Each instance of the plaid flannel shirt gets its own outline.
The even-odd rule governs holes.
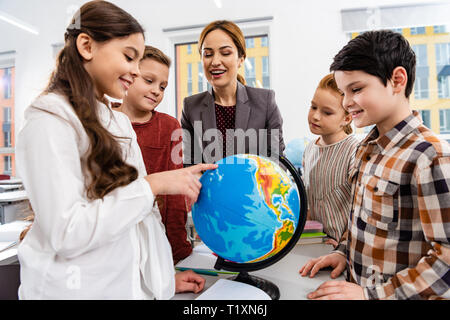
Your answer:
[[[353,204],[349,219],[348,230],[343,236],[336,250],[347,257],[347,280],[361,285],[367,299],[429,299],[450,298],[450,191],[450,144],[440,140],[423,124],[416,110],[411,115],[397,125],[383,136],[379,137],[377,127],[373,129],[358,147],[354,166],[351,172]]]

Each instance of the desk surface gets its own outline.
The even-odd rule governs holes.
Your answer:
[[[0,203],[14,202],[19,201],[27,200],[27,195],[25,190],[18,190],[20,191],[16,191],[6,192],[0,193]]]
[[[271,281],[279,287],[280,291],[280,300],[303,300],[307,299],[307,294],[315,290],[319,285],[328,280],[332,280],[330,276],[331,271],[322,270],[313,278],[303,277],[297,272],[309,259],[318,257],[330,253],[333,249],[331,245],[321,244],[305,244],[303,245],[296,245],[293,250],[281,260],[265,269],[252,272],[250,274],[259,276]],[[205,290],[214,284],[219,278],[227,279],[234,276],[224,275],[215,276],[201,275],[206,279]],[[200,294],[186,293],[174,295],[173,300],[193,300]],[[335,280],[346,280],[341,276]]]

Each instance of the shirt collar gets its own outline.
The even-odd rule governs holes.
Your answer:
[[[393,147],[399,142],[406,136],[416,129],[422,124],[422,120],[418,111],[413,110],[411,115],[410,115],[396,125],[390,130],[382,136],[379,136],[378,130],[376,126],[372,129],[364,140],[359,145],[377,144],[381,150],[387,151]]]

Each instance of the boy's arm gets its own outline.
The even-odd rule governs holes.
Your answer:
[[[431,165],[425,168],[418,169],[415,175],[418,197],[418,206],[421,224],[426,242],[431,243],[431,249],[419,261],[415,267],[405,269],[397,273],[386,283],[379,287],[365,289],[366,296],[373,299],[387,299],[391,298],[402,299],[421,299],[450,298],[450,247],[449,243],[450,235],[450,230],[449,226],[450,220],[450,156],[435,158]]]

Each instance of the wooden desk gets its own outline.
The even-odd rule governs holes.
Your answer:
[[[307,294],[315,290],[322,283],[329,280],[345,280],[343,275],[336,279],[331,279],[330,275],[331,271],[322,270],[313,278],[303,277],[297,272],[309,259],[318,257],[330,253],[333,249],[332,245],[320,244],[305,244],[303,245],[296,245],[292,251],[282,259],[268,268],[249,273],[271,281],[279,287],[281,296],[279,300],[307,300]],[[234,276],[223,275],[215,276],[201,275],[206,279],[205,290],[215,283],[219,278],[228,279]],[[175,295],[172,300],[193,300],[201,294],[186,293]]]

